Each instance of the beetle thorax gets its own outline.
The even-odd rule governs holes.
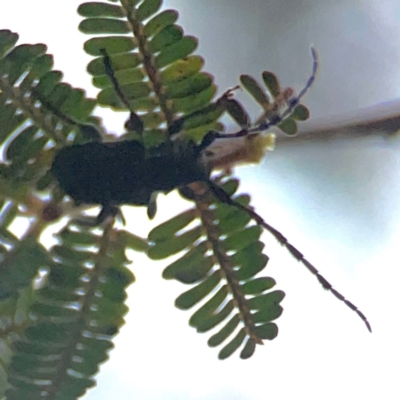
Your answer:
[[[195,143],[191,142],[177,140],[172,142],[163,144],[152,151],[147,159],[148,168],[147,170],[148,184],[156,191],[160,191],[167,192],[174,189],[196,181],[203,181],[208,180],[209,172],[203,161],[201,156],[196,151],[196,147]]]

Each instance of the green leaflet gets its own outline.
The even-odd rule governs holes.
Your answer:
[[[188,273],[189,276],[193,274],[197,268],[197,264],[200,269],[205,258],[205,253],[207,250],[207,242],[202,242],[190,250],[185,253],[184,255],[164,269],[163,274],[163,279],[176,279],[176,276]]]
[[[202,128],[208,124],[213,124],[215,120],[216,120],[223,114],[223,109],[214,104],[212,104],[194,112],[188,116],[186,118],[182,128],[188,136],[194,139],[199,139],[191,134],[191,130],[195,128]],[[203,134],[204,137],[204,131]]]
[[[255,241],[260,236],[261,232],[261,228],[258,226],[252,226],[248,228],[233,234],[223,241],[223,247],[227,250],[240,250],[246,247],[251,243]]]
[[[124,93],[129,96],[133,99],[147,98],[149,95],[151,90],[148,84],[141,82],[136,82],[134,83],[130,83],[123,86]],[[113,102],[122,105],[120,100],[111,88],[107,88],[100,92],[98,100],[100,102],[103,104],[107,104],[107,102]]]
[[[165,84],[174,83],[178,82],[184,79],[194,75],[198,73],[204,65],[204,59],[197,55],[193,55],[181,60],[180,60],[173,64],[168,67],[161,72],[162,79]]]
[[[121,34],[125,34],[129,32],[129,27],[124,21],[116,20],[112,20],[108,18],[89,18],[91,19],[86,19],[79,24],[79,29],[84,33],[94,34],[99,33],[108,33]]]
[[[69,339],[69,332],[62,327],[56,324],[49,322],[43,322],[29,328],[25,332],[25,336],[28,341],[32,340],[34,342],[42,344],[47,344],[45,343],[54,344],[58,344],[65,341]]]
[[[89,54],[95,56],[101,55],[101,49],[105,49],[109,54],[113,54],[125,52],[133,50],[136,47],[132,40],[127,37],[112,36],[108,37],[93,38],[85,42],[84,46],[84,50]]]
[[[206,332],[211,329],[215,327],[226,319],[231,313],[235,308],[235,306],[233,302],[233,300],[230,300],[219,312],[210,316],[206,319],[205,319],[200,323],[198,324],[197,328],[197,332]]]
[[[249,279],[264,269],[268,261],[268,257],[265,254],[253,253],[253,257],[247,262],[245,267],[241,266],[238,270],[235,271],[234,275],[236,279],[240,281]]]
[[[71,245],[71,246],[75,245],[84,246],[94,246],[98,242],[98,238],[94,235],[90,233],[81,231],[72,230],[70,226],[66,226],[59,234],[59,236],[62,240],[64,244]]]
[[[258,311],[252,315],[252,318],[255,323],[262,323],[271,321],[278,318],[282,313],[284,309],[280,306],[276,306],[276,307],[267,308],[267,309],[260,311]]]
[[[198,73],[188,77],[177,82],[173,86],[169,87],[167,93],[166,92],[167,97],[173,99],[186,97],[195,93],[200,93],[207,89],[211,87],[213,82],[213,78],[211,75],[204,73]]]
[[[96,2],[86,3],[80,5],[77,10],[78,14],[84,17],[108,17],[123,18],[124,14],[121,7],[114,5],[104,3]]]
[[[63,75],[60,71],[56,71],[52,70],[54,71],[50,71],[44,76],[42,78],[38,84],[35,89],[35,92],[42,95],[46,95],[50,93],[54,88],[61,80]]]
[[[267,277],[261,277],[249,281],[243,284],[241,290],[246,294],[252,294],[261,293],[264,291],[271,289],[276,283],[274,279]]]
[[[175,254],[185,249],[191,245],[198,240],[202,236],[203,232],[201,227],[197,227],[177,236],[173,236],[163,241],[160,241],[153,246],[149,248],[148,255],[150,258],[155,260],[165,258],[168,256]]]
[[[207,242],[202,242],[187,252],[179,259],[168,266],[163,272],[163,279],[176,279],[183,283],[193,283],[205,277],[214,264],[213,260],[209,257],[205,257],[205,253],[207,249]]]
[[[156,242],[168,238],[184,228],[190,223],[194,220],[195,216],[194,210],[189,210],[181,214],[158,226],[151,231],[148,236],[148,240]]]
[[[227,99],[225,105],[226,105],[226,109],[227,111],[233,119],[237,122],[239,126],[244,127],[246,127],[250,125],[251,121],[250,117],[247,112],[244,108],[239,102],[234,99]]]
[[[16,115],[17,108],[11,104],[7,105],[3,103],[7,100],[2,98],[2,107],[0,113],[0,139],[2,142],[6,140],[10,133],[14,131],[25,119],[25,116],[21,114],[20,115]]]
[[[138,55],[134,53],[124,53],[120,54],[109,55],[117,78],[119,79],[120,73],[125,70],[132,70],[140,64],[140,59]],[[112,86],[109,79],[105,74],[103,57],[93,59],[88,65],[87,68],[88,73],[95,76],[98,80],[99,78],[105,79],[109,82],[108,86]]]
[[[24,242],[16,243],[13,248],[6,254],[0,265],[0,300],[11,296],[16,295],[18,289],[26,287],[30,285],[32,279],[36,274],[39,268],[48,263],[48,256],[44,248],[35,241],[28,238]]]
[[[12,345],[13,339],[6,333],[15,330],[21,330],[21,327],[28,323],[30,318],[29,309],[32,302],[32,288],[27,288],[25,289],[19,290],[18,294],[5,300],[0,301],[0,322],[1,326],[0,331],[1,336],[0,341],[0,396],[3,397],[5,392],[10,386],[7,381],[7,373],[13,356]]]
[[[158,55],[155,60],[155,64],[157,68],[162,68],[180,59],[188,57],[197,47],[198,43],[196,38],[187,36],[177,42],[168,46]]]
[[[18,35],[8,30],[1,30],[0,33],[0,56],[3,57],[6,52],[7,52],[14,47],[18,40]]]
[[[218,332],[212,336],[210,338],[208,341],[208,345],[212,347],[218,346],[219,345],[225,340],[229,337],[239,324],[240,320],[238,315],[236,313],[236,315],[232,317],[228,323]]]
[[[294,110],[291,116],[294,119],[299,121],[303,121],[307,120],[310,116],[310,114],[308,108],[300,104],[294,109]]]
[[[3,74],[8,73],[7,79],[10,84],[14,84],[17,79],[21,76],[21,74],[33,64],[36,58],[42,55],[46,52],[46,46],[42,44],[36,45],[21,45],[12,49],[0,62],[0,72]]]
[[[144,32],[145,35],[150,38],[162,30],[166,27],[174,24],[178,18],[178,13],[174,10],[166,10],[161,12],[154,17],[145,25]]]
[[[127,297],[125,290],[127,286],[128,286],[136,280],[132,272],[126,268],[116,267],[111,267],[106,270],[104,276],[105,282],[99,282],[99,289],[105,298],[113,302],[119,303],[125,301]],[[121,312],[125,312],[125,309],[121,308]]]
[[[245,339],[246,337],[246,333],[243,327],[234,338],[219,352],[218,357],[219,359],[223,360],[227,358],[235,352],[241,345]]]
[[[123,316],[128,312],[128,307],[120,301],[126,300],[124,299],[118,299],[114,296],[112,300],[108,297],[104,297],[93,302],[92,308],[91,312],[88,312],[88,317],[93,318],[99,323],[103,324],[108,323],[112,323],[120,321]]]
[[[240,358],[243,359],[247,359],[251,357],[254,353],[256,347],[256,343],[254,339],[250,338],[248,338],[247,341],[240,354]]]
[[[266,323],[255,328],[255,333],[261,338],[266,340],[270,340],[274,339],[277,335],[278,333],[278,329],[275,323]]]
[[[140,21],[147,19],[157,12],[160,8],[162,4],[162,0],[144,0],[140,5],[137,10],[136,14],[136,18]]]
[[[200,326],[202,322],[210,316],[215,314],[216,309],[219,307],[226,298],[228,294],[228,290],[226,285],[223,285],[214,296],[194,313],[190,319],[189,324],[194,327]]]
[[[6,158],[10,161],[16,163],[26,162],[30,159],[38,155],[43,149],[48,140],[46,137],[35,138],[39,131],[36,126],[29,126],[22,131],[11,143],[6,152]]]
[[[232,213],[228,214],[230,218],[219,218],[218,228],[221,235],[227,235],[242,229],[251,221],[251,217],[246,213],[240,210],[234,209]]]
[[[132,82],[140,82],[144,78],[143,73],[141,70],[133,68],[129,69],[125,69],[121,71],[117,71],[115,74],[116,78],[121,86],[126,85]],[[95,76],[92,81],[93,85],[101,89],[106,88],[110,86],[110,82],[109,78],[105,75]]]
[[[288,135],[294,135],[297,131],[297,126],[294,120],[292,119],[286,119],[286,120],[279,124],[278,126],[282,131]]]
[[[178,297],[175,302],[176,307],[182,309],[186,309],[190,308],[203,298],[215,288],[221,280],[221,276],[220,271],[216,271],[204,281],[188,291],[185,292]]]
[[[123,243],[126,247],[139,252],[147,252],[149,245],[147,240],[132,233],[125,230],[118,230],[116,234],[117,236],[117,240],[119,243]]]
[[[251,309],[255,309],[258,310],[266,308],[268,306],[276,305],[283,300],[284,296],[285,296],[284,292],[278,290],[269,293],[254,297],[249,300],[248,301],[248,305]]]
[[[165,47],[170,46],[180,41],[183,37],[183,30],[181,27],[172,25],[167,26],[161,31],[153,37],[149,44],[149,50],[153,53],[157,53],[162,51]]]
[[[270,102],[265,92],[259,85],[255,79],[248,75],[240,75],[240,80],[242,84],[245,88],[262,107],[263,107],[269,104]]]
[[[178,271],[176,271],[173,277],[177,280],[183,283],[194,283],[204,278],[211,269],[214,264],[213,260],[209,257],[201,259],[197,263],[193,262],[188,263],[186,267]]]
[[[280,85],[278,80],[275,74],[271,72],[265,70],[262,74],[262,78],[266,86],[271,94],[274,98],[278,96],[281,91]]]
[[[212,85],[198,93],[189,94],[189,95],[183,98],[174,98],[174,106],[176,111],[180,110],[181,111],[189,114],[194,112],[207,106],[212,99],[216,93],[216,89],[214,85]],[[200,126],[205,130],[211,130],[217,128],[210,126],[205,125]],[[189,133],[188,132],[188,136],[192,137]],[[193,138],[197,137],[195,134]]]

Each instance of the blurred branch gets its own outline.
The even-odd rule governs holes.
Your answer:
[[[385,138],[393,136],[399,132],[400,128],[400,99],[396,99],[391,101],[379,104],[350,113],[322,118],[312,119],[301,124],[297,136],[288,136],[278,133],[277,138],[277,142],[281,145],[294,145],[308,141],[317,142],[329,142],[334,140],[362,138],[370,136],[381,136]]]

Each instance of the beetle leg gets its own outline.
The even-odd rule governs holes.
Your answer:
[[[103,206],[100,212],[97,217],[93,220],[93,218],[88,217],[84,217],[76,219],[79,225],[85,226],[88,227],[95,227],[101,225],[106,219],[110,217],[114,218],[117,216],[122,219],[121,220],[123,224],[125,224],[125,220],[119,210],[118,207],[107,205],[103,205]]]
[[[157,210],[157,203],[156,201],[158,192],[153,192],[151,195],[150,200],[147,207],[147,214],[149,219],[153,219],[155,217]]]

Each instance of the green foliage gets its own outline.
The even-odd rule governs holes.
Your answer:
[[[278,80],[275,74],[265,70],[262,74],[262,78],[267,90],[264,89],[255,79],[248,75],[241,75],[240,80],[243,86],[263,109],[263,114],[260,116],[259,121],[267,117],[276,112],[276,107],[281,105],[287,101],[291,93],[290,88],[287,94],[281,88]],[[309,113],[307,108],[303,105],[299,104],[288,117],[277,126],[286,134],[293,135],[297,132],[297,125],[295,120],[303,121],[309,118]]]
[[[98,95],[98,103],[118,109],[126,109],[117,95],[110,80],[106,75],[101,50],[105,49],[110,56],[115,75],[132,109],[139,112],[146,111],[141,116],[149,134],[153,132],[163,133],[161,126],[166,123],[170,127],[178,114],[191,114],[182,127],[188,136],[199,140],[206,130],[221,128],[217,121],[224,109],[218,104],[209,104],[217,91],[211,75],[201,71],[205,61],[200,56],[192,54],[197,47],[197,38],[184,35],[182,27],[175,24],[179,14],[173,10],[158,11],[162,2],[146,0],[135,6],[129,6],[127,1],[121,1],[121,5],[114,5],[98,2],[84,3],[77,10],[85,18],[78,27],[82,32],[95,36],[85,42],[84,49],[89,55],[98,56],[88,64],[88,71],[93,77],[93,85],[101,89]],[[133,39],[123,34],[128,32],[135,34]]]
[[[249,224],[249,216],[244,211],[235,209],[225,204],[217,203],[210,197],[208,201],[196,202],[196,208],[185,212],[152,230],[149,234],[151,245],[148,254],[152,259],[159,259],[179,253],[180,257],[164,270],[163,277],[167,279],[175,279],[185,284],[190,284],[194,286],[182,294],[176,299],[175,305],[179,308],[185,310],[203,302],[190,318],[189,323],[199,332],[206,332],[221,324],[220,330],[209,339],[209,346],[217,346],[226,340],[228,342],[219,353],[219,358],[223,359],[228,357],[245,342],[240,358],[248,358],[254,353],[256,343],[261,344],[263,339],[272,340],[278,333],[277,327],[271,321],[279,317],[282,312],[280,304],[284,297],[284,292],[277,290],[265,293],[275,286],[275,281],[271,278],[255,278],[265,267],[269,258],[262,253],[264,245],[259,239],[262,230],[257,226]],[[221,185],[232,195],[238,186],[238,181],[232,179]],[[249,202],[249,196],[238,196],[233,198],[246,206]]]
[[[43,288],[35,291],[35,300],[30,308],[32,323],[12,346],[14,353],[10,363],[8,379],[11,386],[6,393],[7,399],[20,399],[29,394],[30,399],[43,399],[43,392],[50,398],[77,398],[96,382],[91,378],[98,370],[98,364],[108,359],[108,351],[113,347],[112,339],[124,322],[123,317],[128,310],[124,302],[126,298],[125,288],[134,281],[133,275],[125,266],[128,262],[124,254],[124,243],[115,240],[113,231],[110,225],[99,235],[70,224],[58,234],[59,244],[50,250],[47,281]]]
[[[188,322],[199,332],[212,332],[208,342],[211,347],[223,345],[218,358],[225,359],[241,347],[240,358],[250,358],[258,344],[276,337],[279,330],[273,321],[281,315],[284,292],[273,289],[276,283],[272,278],[259,276],[268,262],[260,237],[261,229],[252,223],[248,214],[205,195],[203,187],[192,188],[194,207],[157,227],[145,239],[114,226],[111,220],[95,230],[72,218],[78,213],[81,217],[86,208],[71,207],[49,172],[55,151],[65,145],[105,138],[98,119],[91,115],[95,105],[103,105],[118,110],[127,110],[105,70],[102,49],[108,51],[116,78],[131,108],[139,113],[144,126],[143,139],[148,147],[166,139],[166,131],[181,132],[188,138],[200,140],[209,129],[222,129],[219,119],[226,110],[243,128],[250,124],[250,117],[229,91],[219,99],[214,99],[216,91],[212,75],[202,71],[204,59],[194,53],[198,39],[184,34],[182,27],[176,24],[178,13],[173,10],[160,10],[162,0],[115,0],[83,3],[78,10],[83,19],[78,29],[91,36],[84,45],[85,52],[95,57],[86,68],[99,92],[96,100],[87,98],[85,92],[62,81],[62,73],[53,69],[53,57],[47,53],[45,44],[17,45],[18,35],[8,30],[0,30],[0,143],[5,153],[0,167],[0,392],[8,399],[76,399],[95,383],[93,377],[113,346],[112,340],[123,324],[127,311],[125,290],[134,280],[125,253],[127,249],[148,253],[149,258],[159,260],[175,254],[176,259],[163,272],[164,279],[175,279],[191,287],[176,299],[176,306],[181,309],[196,308]],[[262,76],[267,91],[248,75],[241,76],[242,84],[264,109],[259,120],[267,118],[282,95],[278,81],[272,73],[264,72]],[[299,104],[292,114],[278,126],[287,133],[295,133],[297,120],[308,119],[308,110]],[[63,227],[54,235],[58,243],[47,250],[41,240],[42,233],[59,217],[65,217]],[[230,195],[236,192],[239,181],[215,178]],[[24,234],[16,235],[14,225],[23,219],[29,225]],[[234,198],[242,205],[250,205],[250,196],[237,194]],[[132,132],[127,132],[124,137],[138,137]]]

